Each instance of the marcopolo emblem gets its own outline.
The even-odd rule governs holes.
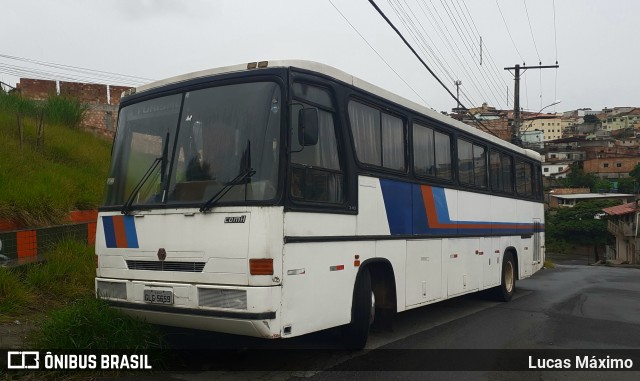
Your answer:
[[[166,258],[167,254],[165,249],[164,248],[160,248],[157,253],[157,256],[160,261],[164,261]]]

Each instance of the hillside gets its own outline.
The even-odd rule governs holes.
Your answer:
[[[27,116],[22,118],[24,134],[23,147],[21,148],[16,114],[14,110],[0,102],[0,220],[7,220],[31,227],[52,225],[63,222],[71,210],[95,209],[101,201],[110,158],[110,142],[59,122],[46,121],[44,125],[44,143],[36,148],[36,118]],[[8,95],[0,94],[5,100]]]

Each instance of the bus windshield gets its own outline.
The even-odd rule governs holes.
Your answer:
[[[105,206],[119,206],[129,200],[130,207],[189,204],[201,206],[224,188],[229,187],[218,201],[223,204],[275,199],[278,180],[281,116],[281,89],[275,82],[254,82],[213,87],[164,96],[125,106],[120,111],[118,129],[105,196]],[[256,172],[241,181],[231,184],[238,175],[249,170]],[[149,170],[153,172],[140,184]],[[154,166],[154,160],[163,164]]]

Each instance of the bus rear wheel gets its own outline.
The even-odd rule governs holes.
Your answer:
[[[511,300],[515,292],[516,286],[516,268],[515,261],[511,252],[506,252],[503,258],[502,266],[501,285],[494,289],[494,295],[497,300],[507,302]]]
[[[356,350],[363,349],[367,341],[369,332],[369,328],[375,317],[375,297],[372,288],[371,276],[369,270],[365,268],[361,270],[357,277],[354,288],[352,309],[351,322],[343,328],[343,337],[345,345],[348,349]]]

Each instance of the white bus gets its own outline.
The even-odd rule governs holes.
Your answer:
[[[346,345],[356,349],[365,346],[371,322],[392,314],[472,292],[491,289],[498,298],[508,301],[514,293],[516,280],[528,277],[541,268],[544,260],[543,205],[540,155],[516,146],[325,65],[304,61],[264,61],[188,74],[143,86],[122,98],[104,204],[99,211],[96,245],[97,263],[96,292],[115,307],[153,323],[267,338],[288,338],[343,325]]]

